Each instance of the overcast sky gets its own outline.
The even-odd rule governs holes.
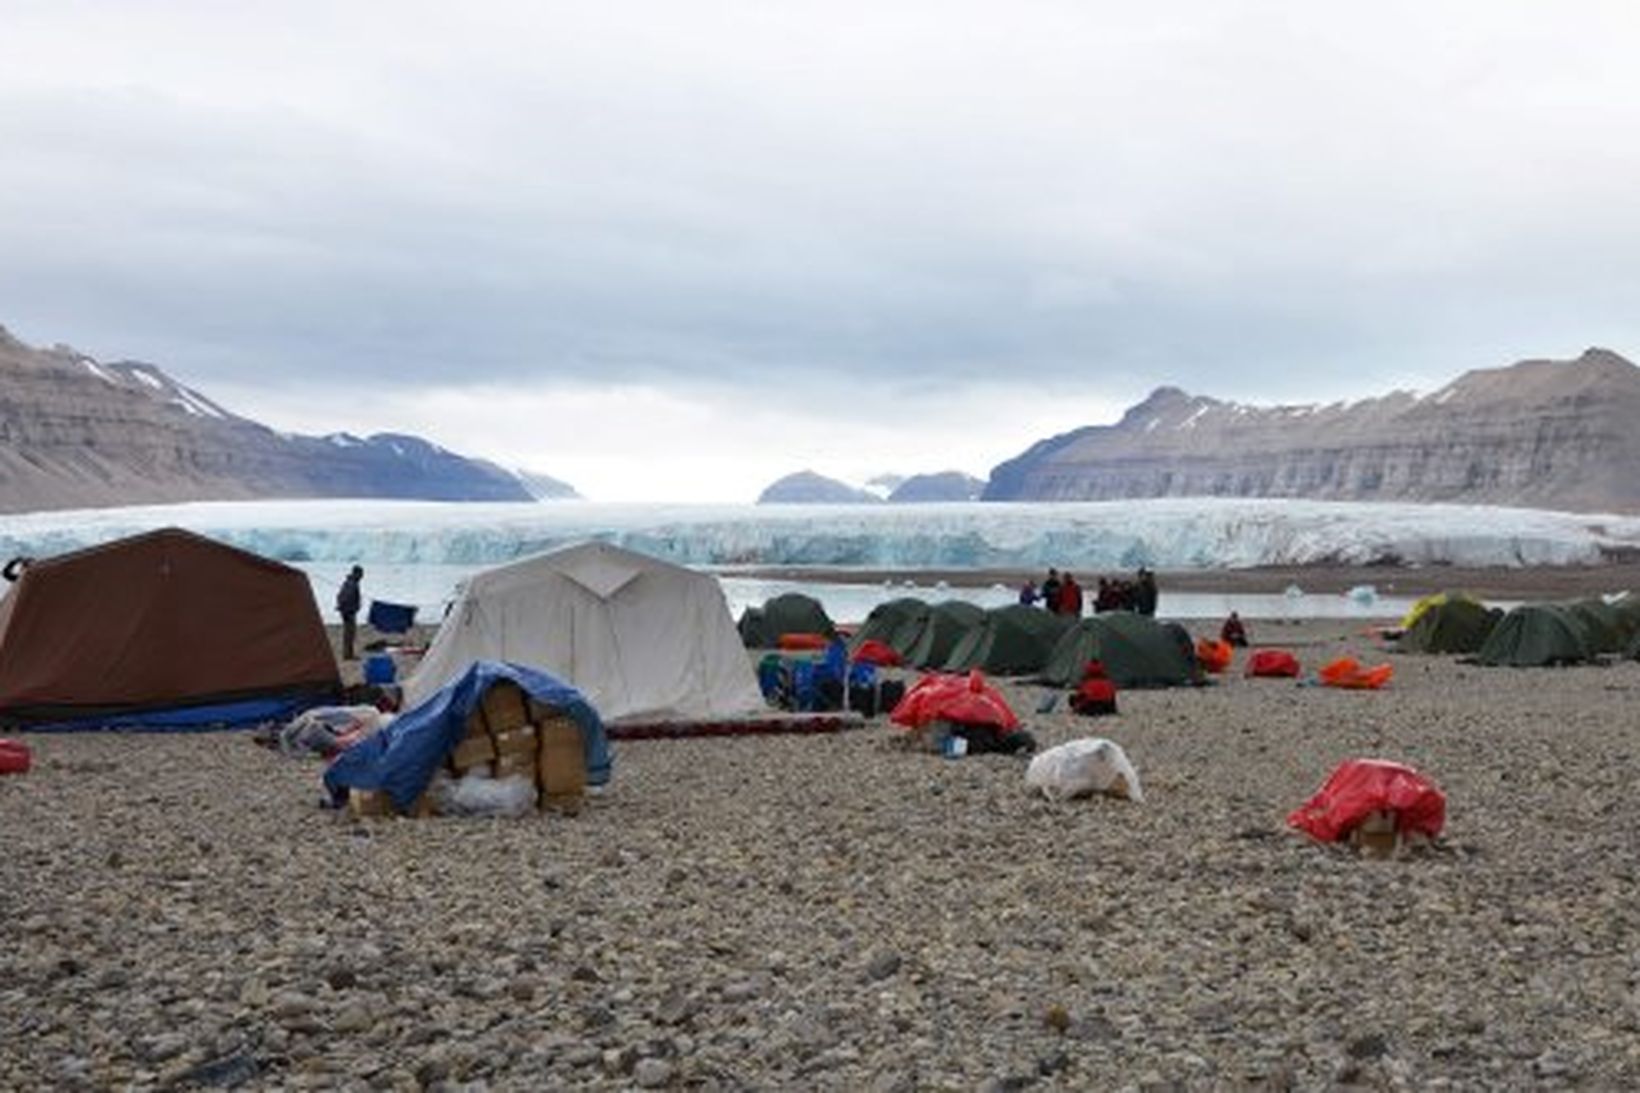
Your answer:
[[[103,359],[149,359],[238,412],[290,430],[414,431],[457,450],[562,477],[596,500],[750,500],[773,478],[805,467],[846,479],[957,468],[981,476],[1041,436],[1111,419],[1161,383],[1244,402],[1306,402],[1438,386],[1462,371],[1603,345],[1640,358],[1640,4],[1525,0],[1382,2],[782,2],[439,3],[0,0],[0,322],[31,343],[66,342]]]

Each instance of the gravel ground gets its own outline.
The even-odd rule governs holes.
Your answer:
[[[1640,732],[1640,663],[1555,670],[1490,670],[1376,651],[1355,621],[1254,626],[1254,638],[1287,644],[1309,668],[1344,650],[1397,664],[1390,689],[1366,694],[1231,677],[1203,690],[1122,693],[1118,718],[1032,714],[1043,691],[1010,685],[1015,706],[1045,745],[1087,734],[1116,739],[1139,767],[1147,801],[1089,800],[1054,806],[1025,792],[1022,759],[978,756],[952,761],[895,748],[885,721],[840,735],[622,743],[612,788],[575,819],[356,821],[317,808],[319,765],[259,750],[243,736],[30,735],[36,770],[0,781],[0,1087],[493,1088],[629,1087],[941,1089],[1402,1086],[1635,1088],[1640,1085]],[[1399,758],[1431,774],[1449,794],[1448,832],[1432,849],[1384,862],[1310,844],[1285,830],[1284,819],[1344,757]]]

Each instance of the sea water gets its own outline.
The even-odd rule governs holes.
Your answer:
[[[876,606],[894,598],[913,597],[932,602],[959,600],[989,609],[1017,602],[1017,589],[998,584],[973,586],[909,579],[872,582],[767,579],[718,573],[718,579],[733,617],[738,618],[747,607],[759,606],[775,596],[795,592],[815,597],[835,622],[859,622]],[[1247,619],[1354,618],[1370,619],[1401,617],[1413,604],[1410,598],[1385,595],[1297,593],[1259,594],[1170,591],[1163,582],[1158,601],[1158,616],[1175,619],[1223,619],[1233,609]],[[485,567],[388,563],[366,568],[365,591],[370,598],[417,606],[419,622],[437,622],[452,603],[461,582]],[[295,563],[309,574],[322,610],[331,617],[335,591],[349,567],[346,563]]]

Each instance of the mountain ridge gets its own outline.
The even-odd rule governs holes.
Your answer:
[[[1640,439],[1630,425],[1640,411],[1640,368],[1609,349],[1591,348],[1572,361],[1533,359],[1500,368],[1471,370],[1425,396],[1402,390],[1351,402],[1253,406],[1186,392],[1174,386],[1159,386],[1112,425],[1087,426],[1041,440],[994,468],[983,496],[987,500],[1105,500],[1152,497],[1218,496],[1487,503],[1586,511],[1640,511]]]
[[[515,474],[487,461],[465,457],[418,437],[391,432],[359,437],[343,432],[318,437],[283,433],[233,413],[152,363],[128,360],[102,362],[60,343],[47,349],[33,348],[0,325],[0,513],[190,501],[320,497],[360,497],[441,500],[530,501],[534,495]]]

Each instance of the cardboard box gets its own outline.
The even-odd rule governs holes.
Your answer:
[[[356,818],[382,818],[400,815],[386,791],[372,791],[353,788],[349,790],[348,806],[349,814]],[[411,818],[426,818],[437,814],[430,796],[424,792],[404,815]]]
[[[532,754],[528,755],[515,753],[499,755],[493,764],[491,774],[493,778],[498,779],[520,776],[527,778],[533,787],[536,782],[536,757]]]
[[[539,742],[537,783],[540,789],[540,805],[543,809],[563,812],[572,815],[579,811],[584,798],[586,785],[586,767],[583,741],[579,727],[568,718],[559,716],[545,720],[536,727]]]
[[[471,769],[491,763],[496,757],[497,752],[494,741],[487,734],[465,737],[449,755],[449,765],[458,774],[464,774]]]
[[[1366,857],[1386,858],[1394,854],[1400,847],[1401,839],[1397,829],[1397,815],[1392,811],[1374,811],[1351,832],[1350,839]]]
[[[395,814],[390,797],[383,791],[375,791],[350,788],[348,799],[348,810],[350,815],[356,818],[370,818],[391,816]]]
[[[529,709],[525,694],[517,684],[509,680],[499,680],[486,691],[481,700],[481,706],[485,725],[490,735],[497,736],[519,729],[529,724]]]
[[[533,760],[537,751],[538,743],[537,729],[532,724],[494,736],[494,750],[497,757],[504,755],[527,755]]]

